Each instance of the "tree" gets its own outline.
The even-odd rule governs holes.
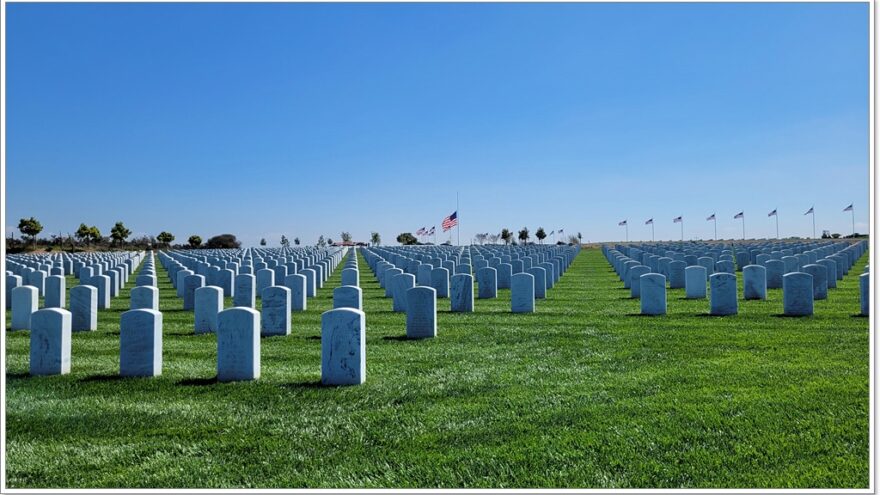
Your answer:
[[[199,247],[202,243],[202,238],[197,235],[193,235],[189,237],[188,242],[190,246],[194,249]]]
[[[350,242],[351,242],[352,237],[350,233],[348,232],[343,231],[341,234],[342,241],[345,243]]]
[[[210,249],[235,249],[240,248],[241,244],[236,238],[236,236],[232,234],[221,234],[210,238],[207,242],[206,247]]]
[[[19,223],[18,228],[23,234],[31,236],[33,245],[35,248],[36,244],[36,237],[43,229],[42,225],[38,220],[33,217],[26,219],[22,218]]]
[[[75,237],[81,242],[85,242],[89,245],[91,238],[91,230],[88,226],[83,223],[81,224],[75,233]]]
[[[316,247],[322,248],[326,246],[326,242],[323,235],[320,235],[316,244],[318,246]]]
[[[299,244],[300,246],[300,239],[297,237],[295,237],[294,240],[294,244],[298,246]]]
[[[286,236],[282,234],[281,239],[281,243],[280,241],[281,246],[286,248],[289,247],[290,243],[290,242]]]
[[[526,244],[529,238],[529,231],[527,227],[523,227],[518,233],[518,237],[520,240],[522,244]]]
[[[118,221],[111,230],[111,237],[113,240],[114,244],[118,245],[124,243],[127,238],[131,235],[131,231],[125,227],[122,221]]]
[[[89,236],[91,240],[91,241],[96,243],[101,241],[103,238],[101,231],[95,226],[91,226],[89,229]],[[172,239],[173,241],[173,236]]]
[[[510,244],[512,237],[512,232],[507,229],[508,228],[504,228],[501,232],[501,238],[504,242],[506,244]]]
[[[500,237],[500,235],[498,234],[489,234],[488,238],[489,240],[492,244],[496,244]]]
[[[327,243],[329,245],[333,245],[334,243],[334,241],[330,238],[328,236]]]
[[[265,238],[261,238],[260,243],[261,246],[266,246],[267,244],[267,242]]]
[[[488,233],[479,233],[475,235],[475,238],[478,243],[482,245],[486,240],[488,236]]]
[[[409,232],[399,234],[396,238],[397,242],[403,245],[414,245],[418,243],[417,238],[413,234]]]
[[[381,238],[379,233],[377,232],[372,232],[371,235],[371,242],[373,246],[377,246],[381,244]]]
[[[537,239],[538,239],[540,244],[543,244],[543,240],[547,237],[547,235],[544,230],[543,227],[539,227],[536,232],[535,235]]]
[[[581,232],[578,232],[577,235],[578,243],[581,243],[582,241],[582,236]]]
[[[170,245],[171,242],[175,239],[174,235],[167,231],[163,231],[157,236],[157,240],[162,244],[166,246]]]

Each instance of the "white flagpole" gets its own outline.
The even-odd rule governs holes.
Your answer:
[[[456,226],[457,230],[457,243],[459,247],[460,245],[460,215],[458,214],[459,210],[459,194],[457,191],[456,196],[456,218],[457,222]]]
[[[651,224],[652,232],[652,242],[654,242],[654,224],[652,220]]]
[[[855,238],[854,219],[854,208],[851,208],[852,220],[852,230],[853,238]]]
[[[717,218],[713,216],[714,234],[715,239],[717,242]]]
[[[811,212],[812,220],[812,226],[813,236],[814,240],[816,238],[815,223],[815,212],[813,211]]]

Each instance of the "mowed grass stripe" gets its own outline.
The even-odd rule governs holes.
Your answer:
[[[405,314],[394,313],[363,258],[359,259],[367,325],[367,383],[357,387],[320,387],[320,314],[332,306],[332,288],[339,285],[339,268],[302,313],[293,313],[293,335],[262,339],[262,378],[254,382],[215,384],[216,340],[212,334],[193,336],[193,313],[184,312],[163,268],[156,263],[164,322],[164,372],[156,379],[118,379],[119,314],[128,308],[128,295],[114,299],[111,310],[100,312],[98,332],[74,334],[72,373],[64,377],[27,377],[28,332],[7,332],[7,476],[9,487],[726,487],[866,487],[868,483],[868,319],[859,317],[858,276],[867,253],[810,318],[782,318],[781,290],[770,290],[768,301],[739,301],[739,316],[708,317],[708,300],[685,301],[681,290],[668,292],[669,316],[639,317],[639,300],[631,300],[599,250],[584,250],[532,315],[510,315],[509,290],[500,290],[498,300],[475,300],[475,314],[450,314],[448,299],[438,302],[438,339],[405,341]]]

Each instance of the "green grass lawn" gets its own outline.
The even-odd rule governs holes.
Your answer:
[[[367,380],[363,386],[332,388],[320,386],[320,314],[332,306],[332,288],[340,285],[339,267],[305,312],[293,314],[293,335],[262,339],[262,377],[255,382],[215,383],[216,337],[193,334],[193,314],[185,311],[157,261],[164,326],[164,368],[161,378],[119,380],[119,316],[128,308],[130,283],[109,309],[100,313],[98,331],[73,335],[72,374],[52,377],[28,377],[29,331],[6,332],[7,486],[11,487],[855,487],[869,486],[869,323],[859,313],[858,275],[867,261],[867,253],[825,301],[817,301],[813,318],[782,318],[781,290],[770,290],[768,301],[739,301],[738,316],[708,317],[708,300],[684,300],[684,290],[668,291],[669,315],[644,318],[598,249],[582,251],[566,274],[531,315],[509,314],[509,290],[500,290],[498,300],[476,300],[474,314],[450,314],[448,299],[438,301],[438,338],[407,342],[404,313],[394,313],[363,258],[360,264],[367,325]]]

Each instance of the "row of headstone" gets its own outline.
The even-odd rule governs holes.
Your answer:
[[[457,248],[441,246],[426,247],[373,248],[363,249],[363,254],[386,296],[392,298],[394,311],[403,312],[407,310],[406,295],[409,289],[420,286],[433,288],[438,298],[449,298],[452,312],[473,312],[474,282],[471,266],[476,266],[477,298],[496,298],[499,289],[511,289],[511,312],[534,312],[535,300],[545,298],[548,291],[570,265],[580,248],[576,246],[556,246],[532,247],[521,250],[507,249],[505,255],[488,248],[481,249],[475,246]],[[493,255],[488,260],[484,255]]]
[[[687,266],[701,265],[707,268],[707,276],[717,271],[730,272],[731,266],[727,262],[735,263],[735,269],[740,272],[746,266],[752,264],[764,265],[767,260],[775,259],[783,262],[785,273],[800,271],[800,267],[815,262],[819,259],[841,255],[850,266],[867,250],[867,241],[817,240],[784,241],[772,240],[761,240],[730,243],[711,243],[699,241],[681,242],[636,243],[611,247],[603,245],[603,252],[613,249],[642,264],[652,267],[653,272],[671,276],[665,271],[671,261],[684,261]]]
[[[197,307],[213,307],[215,311],[204,310],[196,313],[196,332],[217,332],[217,380],[222,381],[251,380],[260,377],[260,337],[266,335],[289,334],[289,288],[272,285],[263,289],[263,313],[247,307],[222,308],[222,289],[208,286],[196,289]],[[139,286],[132,290],[131,309],[122,314],[120,320],[120,375],[130,377],[148,377],[161,375],[162,369],[162,313],[158,311],[158,289],[151,286]],[[366,377],[365,317],[362,311],[351,308],[337,308],[322,314],[322,383],[329,385],[346,385],[363,383]],[[71,312],[58,308],[48,308],[34,312],[31,339],[30,372],[34,375],[65,374],[70,372],[72,317]]]
[[[220,286],[224,291],[224,297],[235,297],[235,277],[239,275],[253,275],[255,279],[254,291],[258,297],[264,287],[274,285],[282,285],[288,275],[300,273],[306,269],[312,270],[311,277],[316,287],[320,289],[329,277],[331,261],[338,263],[340,248],[283,248],[271,249],[172,251],[160,254],[160,261],[169,273],[169,278],[180,295],[182,280],[189,275],[200,275],[205,278],[204,285]],[[178,271],[189,271],[183,276],[179,276]]]
[[[362,312],[349,309],[340,309],[325,313],[322,319],[322,379],[324,383],[336,385],[362,383],[365,378],[364,318]],[[236,307],[220,311],[217,320],[217,377],[219,381],[252,380],[260,377],[260,313],[251,308]],[[133,309],[122,313],[120,320],[120,375],[127,377],[152,377],[162,373],[162,313],[152,309]],[[58,308],[45,308],[34,313],[30,338],[30,375],[47,375],[68,374],[71,369],[71,312]],[[353,346],[360,351],[353,355],[347,349]],[[334,347],[341,352],[331,352]]]
[[[195,333],[215,332],[219,325],[218,316],[224,309],[224,297],[231,297],[233,307],[256,308],[256,298],[261,299],[261,334],[265,336],[276,335],[289,335],[291,331],[291,311],[306,311],[309,297],[313,297],[339,263],[348,248],[281,250],[214,250],[204,254],[172,251],[160,253],[160,261],[168,272],[168,276],[183,301],[183,309],[194,311]]]
[[[69,290],[69,301],[67,301],[67,285],[65,275],[60,274],[44,276],[47,272],[41,269],[34,269],[23,263],[18,263],[20,275],[10,271],[6,277],[6,303],[12,314],[11,330],[29,330],[32,316],[39,309],[39,298],[43,296],[43,308],[69,308],[71,313],[71,323],[73,331],[88,331],[97,329],[97,310],[109,308],[111,298],[118,296],[131,275],[144,257],[144,253],[123,253],[97,257],[95,262],[87,265],[81,259],[71,260],[71,270],[78,269],[79,284]],[[24,275],[29,278],[24,282]]]
[[[71,363],[72,331],[94,331],[97,327],[98,289],[90,285],[78,285],[71,289],[71,307],[69,311],[59,307],[52,307],[36,310],[30,316],[28,323],[30,331],[30,374],[35,375],[65,374],[70,372]],[[133,309],[122,314],[120,322],[120,375],[125,376],[152,376],[161,373],[162,314],[154,309]],[[148,271],[152,265],[152,256],[148,256],[140,272]],[[15,298],[20,298],[21,290],[36,291],[34,287],[16,287]],[[137,288],[132,291],[131,305],[136,306],[138,295]]]
[[[697,258],[696,263],[688,267],[686,262],[671,258],[677,253],[671,252],[669,257],[654,259],[656,255],[628,247],[627,251],[647,261],[644,265],[615,249],[604,247],[603,251],[612,266],[624,282],[624,286],[630,288],[632,298],[641,298],[642,314],[666,314],[666,296],[667,274],[670,279],[669,288],[685,288],[686,298],[706,298],[706,278],[708,278],[710,290],[710,314],[722,316],[737,313],[737,294],[736,277],[732,269],[711,273],[713,266],[709,264],[710,258]],[[807,257],[802,259],[784,255],[781,259],[762,259],[763,253],[757,255],[764,264],[750,264],[743,267],[743,300],[766,299],[767,288],[783,288],[783,314],[793,316],[811,315],[813,311],[813,300],[827,299],[828,287],[836,287],[837,273],[845,273],[864,252],[867,244],[862,241],[853,244],[835,243],[825,246],[815,246],[799,255]],[[721,260],[714,264],[726,263],[730,260]],[[829,254],[821,260],[817,256]],[[814,262],[801,265],[801,261]],[[749,259],[743,256],[743,263]]]

